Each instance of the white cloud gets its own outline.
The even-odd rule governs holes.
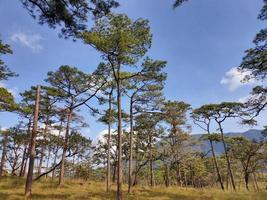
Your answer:
[[[108,129],[106,129],[98,133],[95,139],[94,140],[94,144],[97,144],[98,141],[100,141],[104,142],[105,141],[104,136],[104,135],[108,134]],[[111,134],[117,134],[117,131],[115,129],[111,129]]]
[[[34,52],[38,52],[42,50],[43,48],[43,47],[40,43],[40,42],[42,39],[42,37],[38,34],[28,33],[22,32],[18,32],[13,34],[10,36],[10,39],[14,42],[20,43],[22,45],[29,48]]]
[[[220,82],[222,85],[226,85],[230,91],[234,91],[238,88],[245,85],[250,85],[255,83],[257,81],[253,80],[253,79],[247,82],[242,82],[246,75],[249,75],[249,72],[241,72],[236,68],[231,68],[230,70],[226,72],[224,77],[222,78]]]
[[[7,127],[3,126],[5,127],[0,127],[1,132],[2,131],[5,131],[9,128]]]

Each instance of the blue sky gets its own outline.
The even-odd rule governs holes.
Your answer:
[[[262,0],[192,0],[176,10],[172,9],[173,0],[120,0],[121,6],[114,12],[127,13],[132,19],[141,18],[149,19],[153,36],[153,44],[147,55],[153,58],[169,61],[166,70],[168,74],[165,91],[166,98],[172,100],[182,100],[191,104],[194,108],[207,103],[214,103],[224,101],[237,101],[247,95],[255,83],[243,85],[238,81],[243,77],[233,68],[239,65],[246,49],[252,46],[252,41],[257,32],[264,26],[262,21],[257,20],[257,15],[262,5]],[[10,44],[14,52],[13,56],[3,56],[4,60],[12,70],[18,73],[19,77],[1,83],[1,85],[7,87],[16,95],[31,86],[42,83],[48,70],[56,70],[61,65],[66,64],[77,67],[87,72],[93,72],[100,60],[99,55],[95,50],[80,42],[75,42],[58,38],[58,31],[49,29],[46,25],[42,26],[32,19],[22,6],[19,0],[0,0],[0,31],[1,37],[5,42]],[[85,115],[90,125],[89,129],[83,130],[84,134],[93,138],[106,127],[95,122],[95,118]],[[0,126],[6,127],[16,124],[18,116],[12,114],[0,113]],[[235,121],[225,123],[225,131],[236,131],[245,130],[249,128],[237,125]],[[259,127],[264,125],[263,113],[259,118]],[[200,133],[199,129],[193,126],[193,133]]]

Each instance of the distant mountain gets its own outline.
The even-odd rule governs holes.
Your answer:
[[[245,132],[233,132],[227,133],[224,135],[230,137],[243,136],[249,139],[253,140],[259,140],[262,136],[262,130],[252,129],[249,130]],[[196,139],[201,141],[201,144],[198,146],[196,148],[204,152],[208,152],[210,150],[210,146],[209,141],[202,141],[201,138],[202,134],[201,134],[192,135],[192,137]],[[216,154],[222,154],[224,151],[222,143],[219,142],[219,143],[214,142],[214,149]]]

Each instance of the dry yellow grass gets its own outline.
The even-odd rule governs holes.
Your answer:
[[[168,188],[162,187],[156,187],[152,189],[148,187],[135,187],[131,195],[124,194],[124,199],[135,200],[205,200],[267,200],[267,192],[223,192],[219,190],[213,189],[188,189],[173,187]],[[114,185],[110,194],[105,193],[105,183],[93,182],[87,182],[68,180],[63,188],[57,188],[56,182],[52,182],[49,180],[44,180],[41,182],[35,182],[33,188],[33,195],[32,199],[41,200],[39,199],[50,200],[92,200],[96,200],[115,199],[115,185]],[[17,200],[24,199],[23,193],[24,191],[24,179],[16,178],[9,178],[2,178],[0,181],[0,200]]]

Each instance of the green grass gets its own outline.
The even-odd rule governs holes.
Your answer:
[[[133,193],[129,196],[125,191],[124,195],[124,199],[135,200],[208,200],[263,200],[267,199],[267,192],[229,192],[231,191],[225,192],[215,189],[189,189],[174,187],[164,188],[166,187],[158,187],[152,188],[139,186],[133,189]],[[109,195],[105,191],[105,183],[67,180],[64,187],[58,189],[56,182],[52,182],[51,180],[42,180],[44,181],[34,183],[33,188],[33,194],[32,199],[37,200],[41,199],[48,200],[86,200],[102,200],[115,199],[115,185],[112,186],[112,191]],[[7,177],[0,179],[0,200],[17,200],[24,199],[23,192],[24,194],[24,185],[25,179]],[[126,185],[124,189],[126,190]]]

